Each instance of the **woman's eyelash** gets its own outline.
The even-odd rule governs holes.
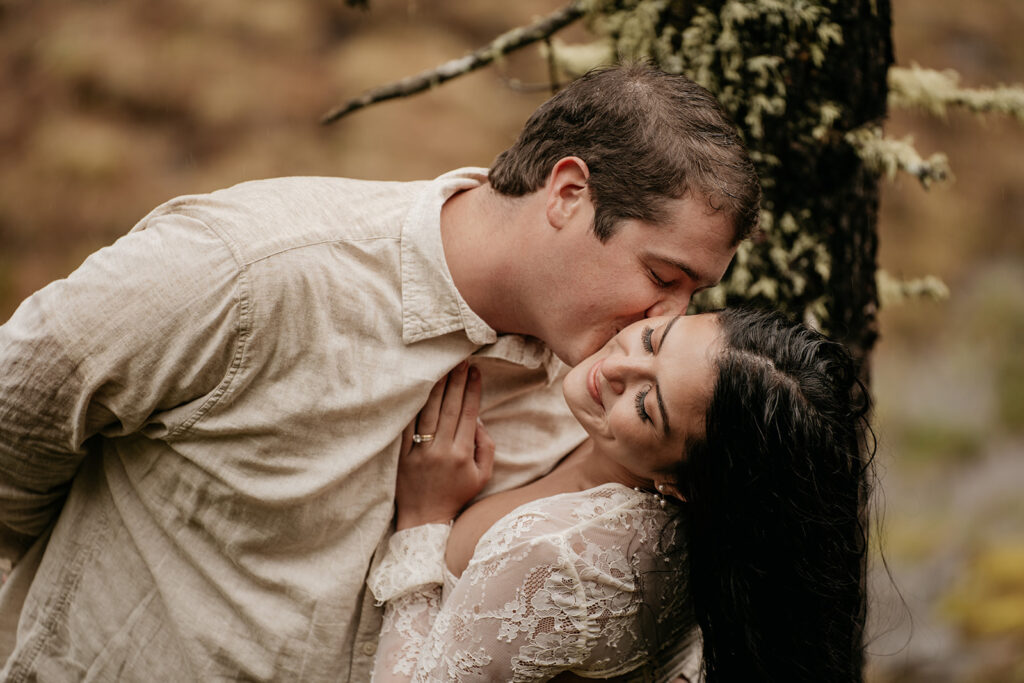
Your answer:
[[[653,347],[652,340],[653,329],[649,326],[645,326],[642,332],[642,344],[644,349],[649,353],[654,353]]]
[[[650,391],[650,387],[647,387],[638,392],[635,399],[636,410],[638,415],[643,422],[652,422],[650,415],[646,411],[644,403],[647,395]]]

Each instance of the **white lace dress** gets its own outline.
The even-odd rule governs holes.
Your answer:
[[[699,641],[688,598],[681,557],[665,558],[658,548],[672,542],[677,532],[655,496],[612,483],[580,492],[566,493],[526,503],[503,517],[483,534],[462,577],[453,577],[443,562],[449,525],[426,525],[397,532],[390,540],[387,552],[371,571],[368,583],[378,601],[387,605],[372,679],[378,683],[397,681],[546,681],[566,670],[588,679],[623,676],[622,680],[666,680],[681,672],[694,682],[699,662]]]

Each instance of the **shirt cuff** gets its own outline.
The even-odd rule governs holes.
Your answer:
[[[379,606],[390,600],[435,585],[444,584],[444,558],[447,540],[451,528],[450,524],[425,524],[396,532],[389,540],[387,550],[382,560],[370,572],[367,583]]]

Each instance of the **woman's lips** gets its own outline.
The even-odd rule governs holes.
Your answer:
[[[599,406],[603,409],[603,403],[598,385],[598,371],[603,363],[603,359],[594,363],[587,377],[587,387],[591,396]]]

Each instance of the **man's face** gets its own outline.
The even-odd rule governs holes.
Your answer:
[[[642,318],[685,313],[692,294],[719,283],[736,250],[732,243],[734,232],[731,221],[721,212],[711,213],[704,198],[685,198],[667,200],[665,224],[656,225],[632,219],[621,221],[612,237],[602,244],[592,233],[593,209],[587,199],[588,210],[580,212],[557,239],[558,259],[564,266],[546,279],[550,294],[539,318],[540,337],[566,364],[575,365],[598,350],[619,331]]]

